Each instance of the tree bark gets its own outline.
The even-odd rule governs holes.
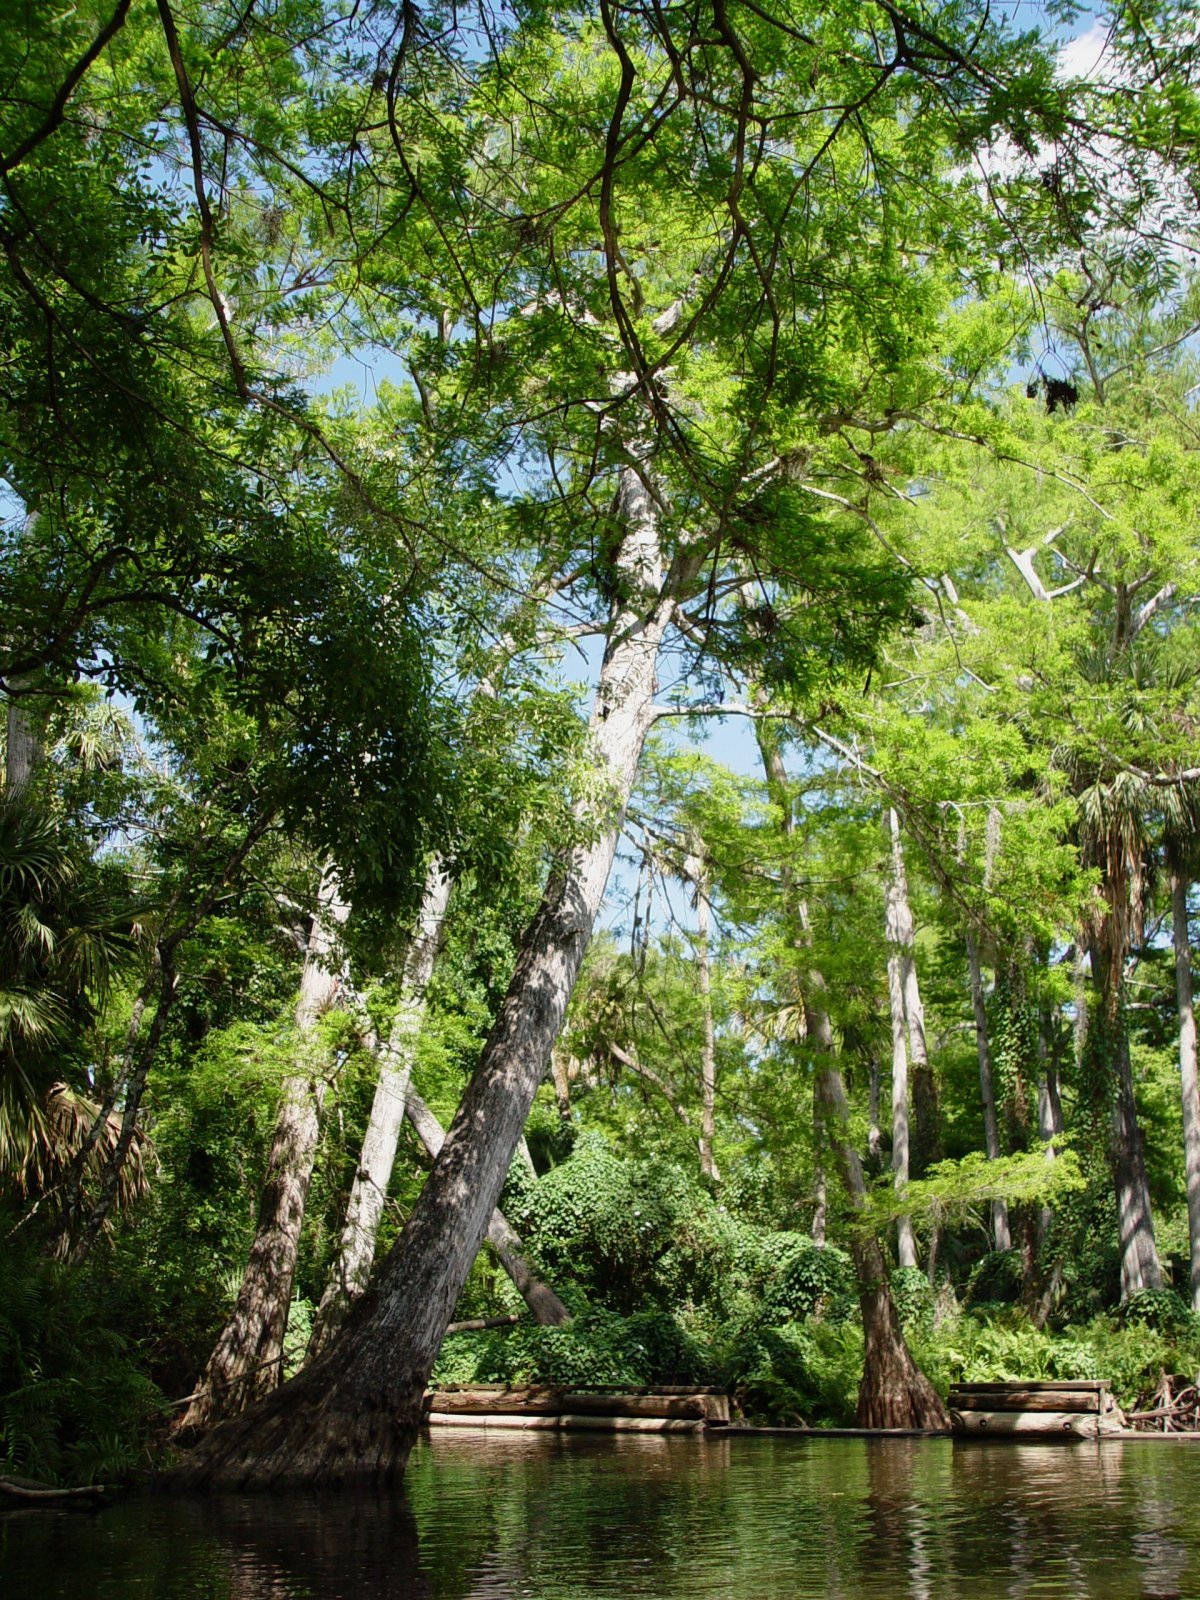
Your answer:
[[[624,536],[612,563],[613,609],[588,732],[604,793],[581,796],[579,817],[590,839],[555,862],[537,913],[524,937],[513,978],[442,1150],[374,1290],[326,1353],[249,1414],[212,1433],[177,1476],[186,1484],[218,1488],[397,1480],[401,1475],[420,1422],[423,1393],[455,1303],[485,1233],[559,1029],[601,904],[645,737],[653,721],[658,653],[684,579],[691,581],[700,557],[680,555],[664,581],[657,506],[638,463],[622,467],[617,500]]]
[[[974,936],[968,932],[966,939],[977,1046],[986,1153],[990,1162],[998,1159],[1001,1153],[995,1099],[993,1076],[981,971],[978,949]],[[999,1251],[1008,1251],[1012,1245],[1007,1205],[1002,1197],[992,1201],[994,1248]]]
[[[864,1332],[864,1370],[859,1391],[856,1418],[859,1427],[871,1428],[950,1429],[949,1414],[933,1386],[914,1361],[909,1351],[891,1292],[887,1263],[877,1239],[856,1229],[851,1234],[851,1253],[855,1264]],[[843,1084],[835,1059],[832,1031],[827,1012],[806,1002],[810,1037],[818,1054],[815,1076],[815,1093],[824,1113],[826,1141],[833,1151],[852,1210],[861,1213],[866,1204],[867,1188],[860,1158],[851,1141],[849,1118]],[[809,989],[819,992],[824,986],[819,974],[809,973]]]
[[[563,1326],[571,1320],[569,1311],[550,1287],[540,1280],[526,1258],[522,1239],[509,1223],[501,1210],[496,1208],[489,1219],[486,1236],[502,1267],[524,1300],[536,1323],[542,1326]],[[432,1160],[437,1161],[445,1140],[445,1133],[439,1121],[424,1101],[410,1086],[406,1102],[405,1113]]]
[[[713,1152],[715,1125],[715,1038],[712,1006],[710,953],[711,903],[703,858],[697,853],[689,857],[687,869],[695,888],[697,916],[697,930],[695,941],[697,980],[702,1012],[701,1083],[702,1094],[699,1148],[701,1171],[704,1177],[714,1181],[720,1178]]]
[[[1144,1147],[1137,1118],[1132,1068],[1127,1030],[1122,1022],[1117,1040],[1118,1077],[1116,1098],[1113,1110],[1114,1155],[1121,1257],[1121,1302],[1146,1289],[1161,1290],[1164,1282],[1157,1250],[1145,1165]]]
[[[1193,1309],[1200,1313],[1200,1085],[1197,1066],[1197,1039],[1192,986],[1187,898],[1189,884],[1185,874],[1173,865],[1171,873],[1171,890],[1176,979],[1186,1187],[1189,1228],[1190,1265],[1190,1296]]]
[[[311,1359],[325,1348],[369,1283],[374,1260],[378,1228],[390,1182],[426,1006],[426,992],[441,943],[453,879],[437,857],[428,868],[418,920],[403,965],[398,1007],[387,1041],[379,1051],[379,1074],[358,1165],[348,1201],[343,1230],[315,1320],[307,1358]]]
[[[298,1067],[284,1082],[253,1241],[235,1306],[217,1341],[180,1427],[183,1434],[201,1431],[239,1413],[278,1387],[302,1223],[317,1152],[326,1083],[323,1063],[317,1058],[313,1037],[318,1020],[335,1000],[339,980],[333,964],[339,926],[345,921],[348,909],[340,898],[335,869],[325,867],[305,957],[295,1015]]]
[[[865,1340],[864,1370],[858,1395],[857,1420],[860,1426],[874,1428],[903,1427],[949,1429],[949,1415],[936,1392],[911,1357],[891,1293],[888,1265],[878,1240],[856,1228],[851,1234],[851,1252],[856,1271]],[[805,975],[803,997],[806,1037],[814,1053],[814,1145],[831,1155],[853,1213],[863,1213],[869,1193],[861,1160],[853,1145],[844,1085],[838,1065],[832,1024],[824,1000],[826,989],[823,973],[811,966]],[[782,831],[786,839],[795,829],[783,763],[776,744],[760,731],[759,744],[771,800],[783,813]],[[793,894],[790,873],[784,884],[792,903],[787,910],[796,920],[797,947],[812,946],[806,906]],[[903,1024],[899,1040],[903,1051]]]
[[[896,938],[899,947],[901,983],[911,1065],[911,1096],[914,1133],[911,1161],[919,1177],[930,1162],[940,1159],[942,1152],[937,1086],[930,1063],[923,1006],[915,963],[915,926],[909,898],[899,818],[896,808],[889,808]]]
[[[39,755],[41,742],[38,730],[19,692],[29,687],[32,681],[28,678],[13,678],[6,685],[9,695],[6,708],[6,731],[4,782],[5,792],[10,795],[18,795],[27,788],[32,778]]]
[[[909,1114],[908,1069],[901,955],[898,942],[899,934],[898,919],[893,880],[888,887],[886,906],[886,933],[888,944],[887,970],[892,1039],[892,1160],[895,1190],[902,1195],[909,1181]],[[902,1268],[912,1268],[918,1265],[915,1239],[910,1216],[902,1215],[897,1222],[898,1265]]]
[[[1162,1289],[1163,1279],[1156,1246],[1143,1147],[1137,1116],[1131,1057],[1123,1003],[1124,952],[1107,923],[1102,931],[1115,947],[1106,949],[1098,939],[1091,949],[1091,963],[1098,993],[1096,1002],[1089,1010],[1084,1048],[1090,1096],[1095,1112],[1108,1119],[1109,1166],[1116,1197],[1120,1261],[1120,1294],[1122,1303],[1146,1289]]]

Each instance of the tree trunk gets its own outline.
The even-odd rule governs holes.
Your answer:
[[[1088,1020],[1086,1043],[1090,1092],[1099,1111],[1107,1100],[1110,1168],[1116,1196],[1120,1259],[1121,1303],[1146,1289],[1162,1289],[1163,1279],[1156,1246],[1143,1147],[1137,1115],[1128,1033],[1123,1003],[1124,950],[1101,948],[1098,943],[1092,950],[1092,966],[1099,994]]]
[[[911,1064],[911,1093],[914,1133],[911,1156],[916,1175],[920,1176],[928,1164],[941,1158],[940,1114],[936,1081],[930,1064],[923,1006],[915,963],[915,926],[909,899],[899,818],[895,808],[889,808],[889,830],[891,834],[895,933],[899,947],[901,982]]]
[[[156,1058],[176,992],[176,974],[173,962],[174,948],[161,941],[156,950],[152,975],[157,984],[158,996],[153,1020],[145,1035],[141,1035],[142,1008],[135,1003],[135,1017],[130,1026],[136,1048],[128,1061],[124,1085],[125,1099],[118,1136],[100,1174],[99,1191],[77,1240],[70,1248],[67,1259],[74,1268],[83,1264],[100,1237],[119,1192],[121,1174],[136,1132],[138,1116],[150,1069]],[[72,1218],[64,1215],[60,1249],[65,1245],[72,1226]],[[93,1128],[101,1128],[103,1124],[99,1114],[93,1123]],[[81,1182],[86,1151],[79,1168]]]
[[[437,857],[429,865],[418,920],[404,960],[398,1006],[387,1041],[379,1051],[379,1073],[357,1171],[350,1192],[342,1235],[316,1316],[308,1352],[309,1360],[327,1346],[356,1300],[367,1290],[373,1265],[378,1228],[390,1182],[418,1044],[425,1017],[425,996],[440,946],[453,880]]]
[[[551,1288],[539,1279],[524,1254],[524,1245],[520,1236],[510,1225],[498,1207],[489,1219],[486,1236],[504,1270],[524,1300],[536,1323],[543,1326],[563,1326],[571,1320],[569,1312]],[[410,1087],[406,1103],[406,1114],[431,1159],[436,1162],[445,1140],[445,1133],[435,1115],[419,1095]]]
[[[820,1136],[819,1122],[815,1129],[814,1150],[814,1205],[811,1229],[811,1235],[814,1245],[823,1250],[827,1242],[828,1212],[828,1190],[824,1160],[824,1146]],[[816,1092],[814,1087],[814,1113],[816,1109]]]
[[[968,932],[966,939],[977,1046],[987,1159],[993,1161],[999,1158],[1000,1149],[991,1058],[987,1030],[987,1022],[978,949],[974,936]],[[994,1245],[997,1251],[1007,1251],[1012,1247],[1007,1204],[1002,1197],[992,1201]]]
[[[1171,874],[1171,889],[1176,978],[1186,1186],[1189,1227],[1190,1263],[1190,1296],[1193,1309],[1200,1313],[1200,1086],[1197,1067],[1197,1039],[1193,1000],[1187,903],[1188,881],[1183,872],[1173,866]]]
[[[20,691],[28,688],[33,680],[28,678],[13,678],[6,686],[9,692],[6,710],[6,734],[4,780],[5,793],[18,796],[29,785],[39,756],[41,743],[38,730],[25,702],[19,695]],[[11,694],[14,687],[18,692],[18,697]]]
[[[858,1396],[857,1419],[862,1427],[949,1428],[949,1416],[937,1393],[910,1356],[892,1296],[887,1262],[876,1238],[853,1230],[851,1249],[856,1271],[865,1338],[864,1371]],[[860,1157],[853,1145],[843,1080],[837,1062],[833,1029],[824,998],[827,989],[822,972],[811,967],[805,976],[803,998],[807,1042],[815,1053],[813,1098],[815,1118],[814,1147],[831,1154],[852,1211],[861,1212],[867,1204],[868,1190]],[[790,836],[794,825],[782,759],[775,743],[760,731],[759,745],[772,801],[783,810],[783,835]],[[789,911],[797,923],[797,946],[811,946],[811,935],[805,904],[792,893]],[[903,1052],[903,1025],[901,1021],[900,1045]],[[790,874],[784,888],[792,889]]]
[[[1132,1070],[1127,1031],[1122,1020],[1117,1045],[1118,1084],[1113,1113],[1115,1179],[1116,1183],[1121,1259],[1121,1302],[1146,1289],[1160,1290],[1164,1284],[1156,1245],[1141,1132],[1137,1119]]]
[[[234,1309],[222,1330],[198,1384],[197,1393],[180,1425],[183,1433],[204,1430],[240,1412],[278,1387],[302,1224],[319,1141],[320,1117],[326,1090],[324,1063],[316,1058],[313,1036],[318,1019],[334,1002],[339,980],[333,966],[338,927],[346,920],[347,908],[340,898],[334,868],[326,866],[307,946],[295,1016],[298,1068],[284,1082],[260,1203],[255,1235]]]
[[[569,1125],[571,1121],[570,1081],[567,1062],[560,1048],[556,1046],[551,1055],[551,1074],[557,1108],[561,1122],[565,1125]]]
[[[877,1054],[872,1047],[868,1064],[868,1098],[868,1153],[872,1163],[882,1163],[882,1132],[880,1124],[881,1068]]]
[[[423,1392],[459,1294],[487,1228],[537,1088],[543,1077],[600,907],[643,744],[653,720],[657,656],[683,580],[691,580],[699,558],[679,558],[664,582],[657,507],[638,467],[621,470],[618,503],[625,535],[613,563],[613,608],[588,732],[604,792],[580,798],[580,821],[590,838],[555,863],[537,913],[524,936],[513,979],[441,1151],[397,1245],[380,1271],[376,1287],[327,1352],[252,1412],[210,1435],[178,1475],[185,1483],[215,1487],[326,1484],[353,1480],[394,1481],[400,1477],[420,1422]]]
[[[864,1332],[864,1370],[859,1391],[856,1419],[861,1428],[890,1428],[948,1429],[951,1421],[942,1401],[909,1352],[890,1288],[887,1263],[877,1240],[856,1230],[851,1234],[851,1253],[855,1264]],[[831,1025],[824,1009],[807,1005],[810,1037],[818,1054],[815,1076],[815,1095],[824,1112],[826,1142],[833,1150],[852,1210],[862,1212],[867,1200],[867,1187],[860,1159],[851,1141],[849,1116],[841,1076],[835,1060]],[[818,993],[824,986],[819,974],[811,973],[809,987]]]
[[[909,1117],[908,1072],[901,955],[896,941],[897,933],[895,898],[890,884],[887,899],[887,929],[888,947],[887,968],[892,1037],[892,1158],[895,1190],[902,1195],[909,1180]],[[898,1264],[903,1268],[917,1267],[918,1262],[911,1217],[903,1215],[897,1221]]]
[[[695,946],[697,977],[702,1016],[701,1080],[702,1096],[699,1148],[701,1172],[704,1177],[715,1181],[720,1178],[713,1154],[715,1123],[715,1039],[712,1004],[710,954],[711,902],[703,858],[697,853],[689,857],[687,869],[695,888],[697,919]]]

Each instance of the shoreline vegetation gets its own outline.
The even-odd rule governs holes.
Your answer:
[[[1125,1412],[1165,1432],[1194,1420],[1200,1376],[1200,1098],[1192,964],[1200,875],[1200,217],[1200,62],[1191,7],[1115,0],[1093,19],[1056,4],[1032,28],[959,0],[512,0],[82,0],[16,6],[0,42],[0,1474],[65,1489],[157,1472],[195,1492],[400,1482],[432,1382],[716,1387],[748,1425],[942,1431],[959,1383],[1106,1378]]]

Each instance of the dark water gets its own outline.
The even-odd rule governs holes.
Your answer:
[[[759,1600],[877,1597],[946,1600],[950,1597],[1183,1597],[1200,1600],[1200,1444],[1015,1445],[912,1441],[645,1438],[597,1439],[475,1433],[439,1436],[414,1453],[404,1493],[393,1496],[247,1497],[229,1501],[130,1498],[101,1513],[7,1512],[0,1516],[0,1595],[5,1600],[461,1600],[621,1600],[637,1596]]]

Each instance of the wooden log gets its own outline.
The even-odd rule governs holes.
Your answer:
[[[96,1506],[107,1503],[113,1492],[105,1485],[93,1485],[76,1488],[59,1488],[34,1482],[30,1480],[0,1477],[0,1498],[29,1505],[51,1506],[65,1504],[76,1506]]]
[[[1093,1392],[1108,1391],[1111,1387],[1110,1380],[1021,1380],[1017,1381],[975,1381],[956,1384],[951,1387],[961,1391],[990,1392],[1005,1392],[1017,1388],[1032,1392]]]
[[[1064,1412],[1097,1414],[1099,1396],[1094,1394],[1054,1392],[1039,1393],[1021,1390],[980,1394],[971,1390],[958,1390],[951,1388],[947,1402],[951,1407],[964,1411]]]
[[[428,1426],[504,1431],[547,1430],[607,1432],[671,1433],[699,1434],[705,1432],[706,1424],[699,1419],[608,1416],[589,1414],[540,1415],[526,1414],[479,1414],[439,1412],[433,1411],[425,1418]]]
[[[447,1335],[472,1331],[481,1331],[516,1325],[522,1320],[520,1315],[515,1313],[489,1318],[474,1318],[450,1323],[445,1330]]]
[[[529,1387],[518,1389],[472,1389],[436,1391],[426,1397],[430,1412],[478,1415],[516,1413],[532,1415],[561,1415],[564,1408],[561,1391],[547,1387]]]
[[[584,1391],[572,1391],[562,1396],[564,1412],[602,1416],[638,1416],[654,1418],[687,1418],[701,1421],[705,1414],[704,1407],[705,1397],[692,1394],[683,1395],[623,1394],[597,1394]]]
[[[1076,1412],[996,1412],[962,1411],[951,1406],[951,1417],[956,1432],[970,1436],[1025,1436],[1060,1437],[1066,1439],[1097,1438],[1100,1421],[1096,1415]]]

